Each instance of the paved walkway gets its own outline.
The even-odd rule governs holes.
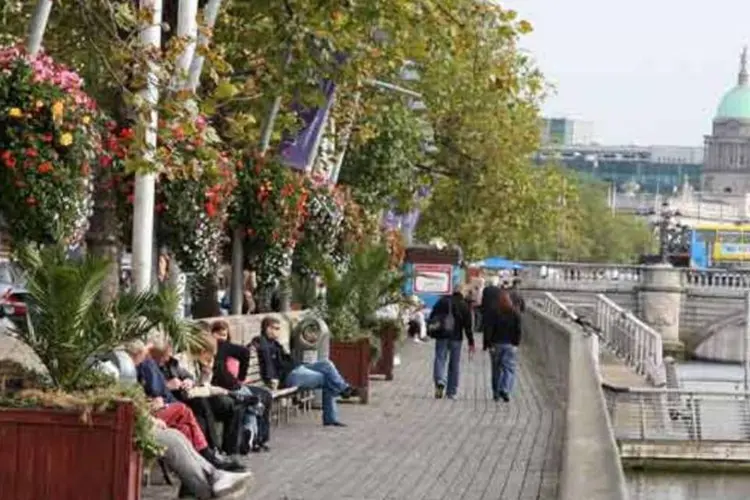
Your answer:
[[[431,378],[432,345],[408,342],[402,350],[402,366],[397,369],[394,381],[373,380],[370,405],[341,404],[341,417],[350,426],[341,430],[320,426],[319,413],[297,418],[274,429],[271,453],[252,455],[248,462],[256,476],[256,484],[246,496],[247,500],[501,500],[530,499],[551,500],[556,498],[565,412],[559,403],[564,395],[550,393],[536,363],[522,350],[520,362],[520,379],[511,403],[494,403],[490,396],[487,354],[479,353],[470,364],[464,355],[459,396],[456,401],[434,399]],[[153,487],[145,498],[154,498]]]

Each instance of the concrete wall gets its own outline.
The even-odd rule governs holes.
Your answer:
[[[532,355],[539,358],[539,366],[544,368],[556,391],[567,395],[566,412],[565,439],[559,496],[561,500],[595,499],[600,500],[623,500],[628,497],[622,467],[598,375],[591,353],[590,340],[574,325],[550,316],[530,303],[524,316],[524,341],[532,351]]]

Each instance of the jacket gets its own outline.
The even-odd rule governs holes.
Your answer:
[[[213,369],[212,384],[230,391],[237,390],[242,387],[242,381],[246,378],[249,366],[250,357],[250,353],[249,349],[243,346],[226,341],[219,341],[218,343],[216,356],[214,360]],[[228,370],[226,360],[233,357],[239,361],[239,370],[236,377]]]
[[[261,377],[265,384],[270,384],[271,380],[278,380],[281,386],[284,386],[286,378],[297,365],[293,358],[277,340],[269,338],[265,335],[261,335],[257,338],[257,342],[253,342],[256,346]]]
[[[454,318],[455,326],[452,333],[448,338],[451,340],[456,340],[461,341],[465,335],[469,345],[474,347],[474,342],[471,313],[468,304],[460,293],[455,293],[450,296],[444,296],[436,303],[431,312],[428,322],[429,324],[438,317],[449,314],[449,308]]]
[[[484,332],[483,347],[486,351],[491,345],[501,344],[510,344],[516,346],[520,343],[522,332],[521,314],[516,311],[504,312],[506,311],[496,311],[487,317],[488,323],[484,323]]]
[[[149,398],[154,398],[161,397],[166,404],[174,403],[178,401],[167,387],[166,380],[157,363],[152,358],[147,358],[137,367],[138,381],[143,387],[146,394]]]

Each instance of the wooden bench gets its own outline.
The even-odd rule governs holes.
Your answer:
[[[308,412],[312,409],[311,405],[314,398],[313,392],[308,390],[302,390],[297,387],[290,387],[271,391],[272,397],[274,403],[271,412],[273,421],[278,425],[283,412],[285,422],[288,422],[292,411],[300,410],[304,413]],[[250,359],[246,382],[250,385],[263,385],[256,349],[250,347]]]

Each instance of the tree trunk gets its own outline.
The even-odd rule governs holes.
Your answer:
[[[94,200],[93,213],[90,219],[90,225],[86,235],[87,251],[94,256],[107,259],[113,263],[108,273],[101,294],[101,298],[106,304],[116,299],[119,291],[120,271],[120,248],[118,235],[117,218],[115,210],[115,198],[113,190],[103,189],[98,185],[94,193]]]

